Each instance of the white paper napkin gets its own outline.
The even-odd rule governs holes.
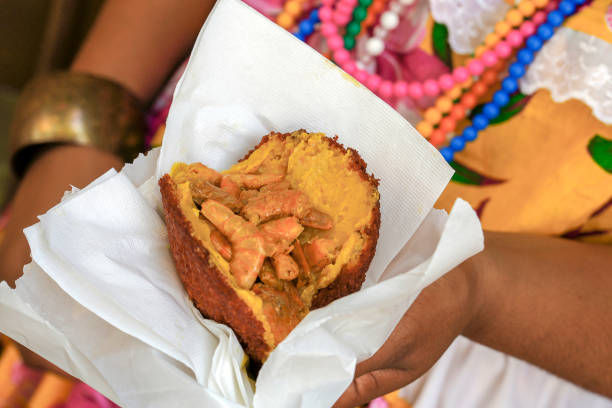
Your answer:
[[[310,47],[237,0],[224,0],[219,2],[201,30],[184,75],[177,87],[168,120],[157,172],[158,177],[169,171],[175,161],[201,161],[218,170],[227,169],[253,147],[263,135],[271,131],[288,132],[302,128],[338,136],[340,142],[356,149],[368,164],[368,170],[380,179],[381,209],[381,232],[377,253],[368,276],[367,286],[374,283],[382,271],[416,229],[449,181],[452,171],[439,154],[400,114]]]
[[[121,405],[130,407],[171,406],[197,407],[329,407],[352,380],[355,364],[377,351],[421,289],[482,248],[483,240],[478,218],[466,202],[458,201],[450,215],[431,208],[453,172],[443,159],[399,114],[320,55],[237,0],[220,0],[200,33],[186,71],[177,88],[162,147],[118,172],[110,171],[83,190],[74,190],[25,232],[34,257],[14,291],[4,284],[0,286],[0,330],[35,350],[70,373],[84,380]],[[243,352],[230,328],[201,318],[187,297],[175,273],[162,216],[157,180],[176,161],[201,161],[220,170],[229,167],[269,131],[290,131],[301,128],[339,136],[339,141],[358,150],[376,177],[380,178],[382,224],[375,257],[362,290],[309,314],[270,356],[258,376],[255,390],[243,371]]]

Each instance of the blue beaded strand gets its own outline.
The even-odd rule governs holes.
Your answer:
[[[547,17],[547,21],[538,28],[535,34],[527,38],[525,45],[517,54],[517,61],[509,66],[508,76],[501,83],[502,89],[494,93],[492,101],[484,105],[482,112],[474,116],[471,126],[466,127],[461,134],[453,138],[448,146],[439,150],[446,162],[452,162],[455,153],[463,150],[467,142],[473,141],[478,137],[478,133],[486,128],[500,113],[500,109],[508,104],[510,100],[510,95],[519,89],[518,80],[524,76],[527,68],[535,58],[535,53],[539,51],[542,47],[553,35],[556,27],[560,26],[566,18],[575,13],[579,6],[583,5],[587,0],[562,0],[556,10],[550,12]]]
[[[496,92],[495,92],[493,96],[493,103],[500,108],[504,107],[509,103],[510,99],[509,94],[501,90]],[[521,65],[522,73],[519,75],[524,75],[524,69]]]
[[[294,35],[302,41],[306,41],[307,38],[314,32],[316,24],[320,23],[320,19],[318,13],[320,9],[316,8],[310,13],[308,17],[302,20],[298,25],[298,31]]]

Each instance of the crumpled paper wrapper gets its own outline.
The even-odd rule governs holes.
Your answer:
[[[466,202],[458,200],[450,214],[431,208],[453,173],[438,153],[398,113],[327,60],[238,0],[220,0],[200,32],[186,71],[175,92],[162,147],[128,165],[119,173],[111,170],[82,190],[72,189],[59,204],[40,217],[40,222],[25,230],[33,258],[13,291],[4,283],[0,283],[0,330],[95,388],[123,407],[330,407],[352,381],[355,365],[369,357],[380,347],[423,288],[483,248],[482,232],[476,215]],[[219,170],[229,167],[270,131],[287,132],[301,128],[339,136],[339,142],[358,150],[380,182],[382,224],[377,249],[362,290],[310,313],[271,354],[253,384],[244,371],[245,355],[230,328],[206,319],[193,307],[177,277],[168,244],[157,180],[177,161],[189,162],[200,161]]]

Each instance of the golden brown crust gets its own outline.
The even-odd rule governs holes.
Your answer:
[[[278,137],[281,141],[284,141],[287,137],[291,135],[290,133],[286,133],[282,134],[277,132],[271,132],[270,134],[263,136],[259,143],[255,146],[241,159],[237,162],[241,162],[246,160],[250,157],[252,153],[258,149],[260,147],[264,145],[274,137]]]
[[[168,174],[158,181],[161,189],[171,250],[174,258],[177,271],[190,297],[204,316],[228,325],[233,329],[248,355],[260,362],[264,362],[271,349],[264,339],[265,329],[251,309],[237,294],[225,275],[209,262],[209,254],[202,244],[193,234],[192,226],[183,213],[180,206],[180,200],[175,183]],[[322,307],[339,298],[359,290],[365,278],[366,273],[374,256],[380,227],[380,210],[378,200],[372,211],[371,222],[362,232],[365,243],[358,258],[343,267],[336,279],[327,287],[319,291],[313,299],[312,308]],[[366,173],[366,164],[356,150],[345,148],[336,138],[326,138],[329,147],[343,155],[350,151],[349,167],[356,172],[376,190],[379,180]],[[253,152],[270,141],[275,140],[283,141],[293,133],[274,133],[264,136],[261,140],[241,161],[248,159]],[[282,331],[280,325],[273,332]],[[295,320],[287,318],[287,322]]]
[[[357,151],[351,148],[345,148],[342,144],[337,141],[338,137],[334,135],[334,138],[326,138],[327,141],[330,147],[331,148],[338,151],[343,154],[344,154],[348,151],[352,152],[351,159],[349,166],[352,170],[358,172],[362,179],[369,182],[372,187],[377,188],[379,181],[373,175],[369,175],[366,170],[367,169],[367,165],[361,157]]]
[[[159,181],[171,250],[179,276],[190,298],[204,317],[226,324],[232,328],[241,343],[245,348],[246,353],[259,361],[264,361],[271,348],[264,341],[264,327],[244,301],[240,299],[225,277],[209,260],[209,254],[200,241],[194,237],[192,227],[181,210],[179,196],[175,184],[167,173]]]

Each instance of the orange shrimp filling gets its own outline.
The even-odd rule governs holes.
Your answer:
[[[284,140],[273,137],[250,154],[249,158],[220,174],[200,164],[177,163],[170,172],[181,193],[183,209],[194,226],[194,233],[208,251],[210,262],[226,276],[238,294],[251,308],[266,330],[266,341],[272,346],[279,343],[306,314],[317,291],[328,286],[338,275],[344,266],[357,261],[364,244],[363,231],[371,223],[372,211],[378,200],[378,191],[348,166],[351,154],[350,150],[344,154],[329,147],[324,135],[295,132]]]

